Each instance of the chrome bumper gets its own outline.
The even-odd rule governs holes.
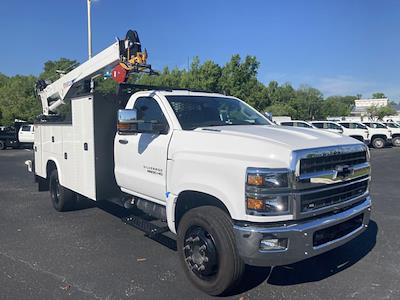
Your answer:
[[[240,226],[234,224],[234,229],[237,247],[240,255],[247,264],[259,266],[271,266],[286,265],[312,257],[333,249],[346,243],[366,230],[369,222],[371,209],[371,199],[368,195],[363,202],[358,205],[339,213],[307,221],[300,222],[296,224],[276,227]],[[353,218],[363,213],[362,225],[351,232],[339,238],[318,246],[313,246],[313,240],[315,232],[344,222]],[[288,239],[286,250],[273,250],[265,251],[260,249],[261,239],[279,238]]]

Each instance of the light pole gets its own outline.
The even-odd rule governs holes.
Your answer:
[[[91,0],[87,0],[87,19],[88,25],[87,23],[88,29],[88,58],[90,59],[92,56],[92,45],[91,28]]]

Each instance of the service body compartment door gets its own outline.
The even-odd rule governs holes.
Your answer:
[[[71,155],[67,154],[69,176],[75,176],[76,180],[74,190],[83,195],[96,201],[95,165],[94,133],[93,106],[93,97],[90,96],[72,99],[72,114],[73,134],[67,135],[69,139],[69,146],[66,142],[64,146],[65,150],[70,149],[74,151]]]
[[[46,177],[46,170],[44,166],[43,168],[42,150],[42,146],[41,133],[42,126],[35,124],[34,137],[34,143],[33,147],[34,155],[35,170],[35,174],[42,177]]]

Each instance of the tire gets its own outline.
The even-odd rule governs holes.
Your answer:
[[[392,143],[394,147],[400,147],[400,136],[397,136],[392,139]]]
[[[377,137],[372,140],[372,146],[377,149],[381,149],[385,147],[385,139],[378,137]]]
[[[185,272],[190,281],[198,288],[209,295],[221,295],[233,289],[236,284],[240,282],[244,272],[245,265],[240,257],[236,247],[232,219],[222,210],[213,206],[202,206],[188,211],[181,219],[178,230],[177,244],[179,257]]]
[[[56,210],[60,212],[73,210],[77,202],[77,198],[76,194],[72,191],[64,187],[59,183],[58,174],[57,170],[53,170],[51,173],[50,178],[49,190],[50,190],[51,199],[53,206]]]
[[[0,150],[4,150],[6,148],[5,143],[4,141],[0,140]]]

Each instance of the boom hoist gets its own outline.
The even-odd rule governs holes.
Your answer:
[[[102,74],[106,67],[112,67],[111,77],[118,83],[123,83],[127,81],[129,74],[134,73],[140,73],[157,74],[147,62],[148,55],[146,50],[142,51],[141,43],[137,31],[129,30],[126,35],[125,39],[119,40],[90,59],[66,74],[61,76],[59,79],[52,83],[42,80],[37,81],[36,86],[36,91],[41,100],[43,112],[44,116],[52,115],[59,106],[64,104],[64,100],[72,93],[73,87],[79,85],[79,83],[86,84],[90,84],[90,88],[93,89],[93,79]]]

